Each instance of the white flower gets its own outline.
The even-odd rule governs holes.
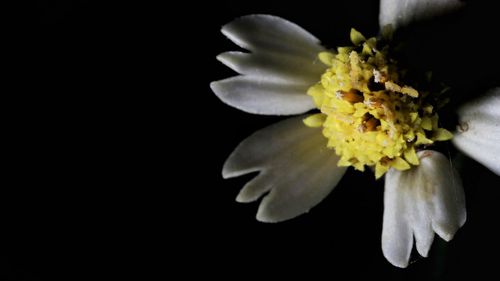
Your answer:
[[[238,19],[222,27],[222,33],[239,46],[252,52],[226,52],[216,58],[242,75],[211,83],[211,88],[222,101],[241,110],[255,114],[288,115],[304,113],[317,107],[324,111],[314,94],[306,95],[330,67],[322,62],[328,62],[334,54],[325,53],[318,39],[297,25],[276,16],[264,15],[250,15]],[[293,218],[307,212],[329,194],[337,184],[347,168],[338,166],[347,161],[344,154],[329,148],[336,140],[325,132],[327,124],[324,118],[336,118],[324,114],[306,118],[307,127],[303,123],[304,116],[293,117],[258,131],[242,142],[228,158],[223,168],[223,178],[230,178],[257,171],[261,172],[245,185],[236,198],[237,202],[249,202],[257,200],[265,194],[257,213],[257,220],[265,222],[277,222]],[[384,212],[382,239],[382,249],[385,257],[395,266],[407,267],[415,237],[417,251],[423,256],[427,256],[435,233],[448,242],[466,221],[465,200],[460,178],[448,159],[441,153],[423,148],[416,153],[412,146],[408,155],[397,157],[391,151],[379,161],[394,161],[388,168],[385,179]],[[492,90],[484,97],[469,104],[457,111],[460,120],[452,142],[461,150],[500,176],[500,87]],[[404,25],[416,19],[459,6],[460,1],[411,1],[381,0],[380,25],[390,24],[397,26]],[[418,96],[418,91],[408,86],[401,87],[389,80],[385,85],[387,90],[400,92],[413,97]],[[339,92],[341,100],[357,99],[353,93]],[[366,39],[354,32],[353,42]],[[382,82],[386,79],[378,70],[373,71]],[[356,161],[347,164],[363,170],[365,165],[356,166]],[[432,125],[434,133],[447,131]],[[369,120],[365,120],[362,128],[370,127]],[[377,163],[377,175],[382,175],[386,170],[380,171]],[[357,60],[351,52],[350,61]],[[382,116],[375,121],[383,121]]]

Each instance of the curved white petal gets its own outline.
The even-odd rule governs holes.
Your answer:
[[[456,231],[465,223],[466,217],[464,192],[459,176],[451,165],[449,160],[441,153],[427,150],[418,152],[421,164],[407,171],[400,171],[392,169],[386,174],[384,200],[384,212],[382,238],[382,248],[385,258],[394,265],[400,267],[407,267],[413,243],[415,237],[417,250],[422,256],[426,257],[433,241],[434,232],[447,241],[451,240]]]
[[[325,65],[320,62],[316,57],[307,58],[300,56],[285,54],[259,53],[225,52],[216,57],[217,59],[238,73],[259,78],[263,80],[267,80],[285,84],[302,85],[309,87],[318,81],[325,70]]]
[[[235,20],[222,28],[221,32],[238,45],[251,51],[251,53],[233,52],[228,52],[220,54],[217,59],[237,72],[243,75],[220,81],[213,82],[211,86],[216,95],[229,105],[250,113],[276,115],[288,115],[302,113],[314,108],[312,100],[306,94],[309,87],[319,81],[326,68],[317,58],[318,53],[324,50],[318,39],[297,25],[279,17],[268,15],[248,15]]]
[[[248,15],[237,19],[222,27],[222,33],[235,43],[241,47],[255,52],[266,51],[280,53],[295,54],[301,56],[316,56],[318,52],[323,50],[318,39],[299,26],[291,22],[277,16],[256,14],[257,15]]]
[[[257,171],[261,172],[243,187],[237,198],[237,202],[250,202],[258,199],[267,192],[259,207],[257,219],[264,222],[277,222],[293,218],[308,211],[326,197],[336,185],[343,175],[346,169],[336,165],[338,158],[333,151],[326,147],[326,139],[322,134],[320,129],[306,127],[302,122],[303,116],[288,119],[258,131],[242,142],[227,159],[223,169],[223,178],[234,177]]]
[[[459,0],[381,0],[380,3],[379,24],[381,28],[391,23],[393,27],[403,26],[415,21],[426,19],[444,14],[456,10],[465,4]]]
[[[476,160],[498,175],[500,175],[500,88],[496,88],[488,92],[486,96],[478,100],[469,103],[458,111],[460,125],[458,127],[453,139],[452,140],[456,147],[472,158]]]
[[[315,107],[311,97],[306,95],[308,86],[285,84],[270,81],[260,80],[259,78],[250,76],[237,76],[228,79],[212,82],[210,86],[214,93],[225,103],[246,112],[267,115],[286,115],[303,113]]]

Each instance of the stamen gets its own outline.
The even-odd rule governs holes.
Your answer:
[[[352,89],[347,92],[339,91],[337,93],[337,97],[342,98],[342,99],[354,104],[354,103],[361,102],[362,102],[364,98],[363,97],[357,90],[353,89]]]
[[[366,128],[366,131],[375,131],[376,127],[380,125],[380,121],[377,119],[372,117],[366,121],[364,121],[364,124]]]

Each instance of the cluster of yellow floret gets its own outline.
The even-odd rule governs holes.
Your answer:
[[[433,106],[426,102],[429,92],[421,93],[412,87],[402,83],[396,67],[396,63],[388,58],[388,48],[377,49],[377,38],[366,39],[360,32],[351,29],[351,37],[354,47],[339,47],[336,52],[321,52],[318,58],[329,67],[318,84],[312,86],[308,91],[320,113],[312,115],[304,120],[305,125],[312,127],[323,127],[323,134],[328,140],[327,146],[333,148],[340,157],[338,166],[351,166],[363,172],[366,166],[374,167],[376,178],[380,178],[391,167],[400,170],[405,170],[420,164],[416,152],[418,147],[429,145],[437,141],[449,140],[453,137],[450,132],[438,126],[438,117]]]

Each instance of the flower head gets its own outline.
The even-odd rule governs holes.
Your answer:
[[[428,91],[417,91],[414,87],[403,84],[404,78],[395,61],[389,57],[389,46],[379,46],[376,38],[367,39],[360,33],[352,28],[351,37],[354,47],[338,47],[336,53],[324,52],[319,54],[319,59],[329,67],[322,76],[320,82],[308,89],[308,94],[313,97],[316,107],[322,111],[305,119],[306,125],[313,127],[323,127],[323,134],[328,140],[328,146],[333,148],[340,157],[338,164],[342,166],[352,166],[362,172],[367,165],[375,168],[375,177],[379,178],[392,167],[398,170],[408,170],[413,165],[418,165],[419,161],[416,152],[419,148],[432,143],[451,139],[452,134],[439,126],[436,102],[439,98]]]
[[[500,88],[494,89],[483,98],[458,110],[460,122],[454,135],[440,124],[438,112],[444,103],[442,88],[436,87],[426,79],[416,79],[392,57],[388,36],[367,38],[353,28],[350,35],[353,45],[330,51],[321,46],[319,40],[297,25],[278,17],[267,15],[251,15],[235,20],[222,28],[222,33],[238,45],[252,53],[229,52],[218,55],[218,59],[242,75],[211,83],[211,89],[224,102],[249,113],[284,115],[297,114],[316,109],[318,113],[288,119],[258,131],[241,143],[229,157],[223,168],[223,177],[228,178],[259,171],[258,175],[244,186],[236,199],[240,202],[251,202],[264,196],[257,212],[257,219],[266,222],[277,222],[293,218],[308,211],[330,193],[340,180],[349,165],[363,172],[367,166],[374,170],[376,179],[385,175],[384,214],[382,238],[382,249],[385,257],[393,264],[400,267],[407,267],[414,239],[418,252],[426,257],[435,233],[448,242],[466,220],[464,192],[458,174],[447,157],[432,148],[435,143],[452,139],[456,146],[500,176],[500,116],[496,108],[500,107]],[[381,4],[381,23],[390,23],[396,26],[409,23],[409,19],[394,17],[394,13],[409,14],[408,7],[423,15],[435,2],[440,7],[455,7],[456,1],[404,1],[407,5],[399,5],[397,1],[383,0]],[[489,152],[480,149],[487,146]]]

